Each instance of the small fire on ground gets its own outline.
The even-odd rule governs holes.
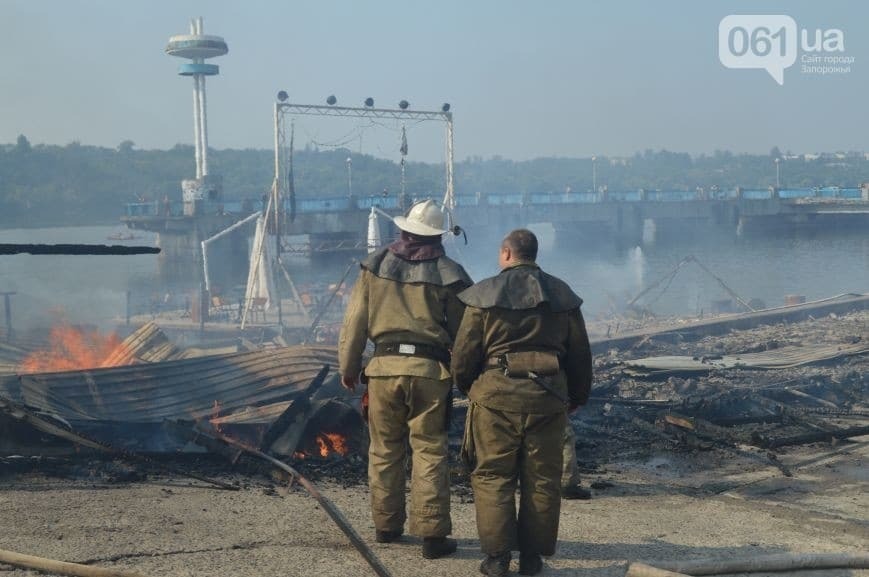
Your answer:
[[[293,456],[297,459],[304,459],[313,456],[323,458],[327,458],[339,456],[346,456],[350,450],[347,437],[339,433],[318,433],[314,440],[317,447],[311,447],[311,451],[297,451]]]
[[[114,354],[123,341],[114,333],[104,334],[95,329],[91,330],[76,327],[64,322],[54,326],[50,331],[48,348],[30,353],[21,363],[19,372],[26,373],[57,372],[117,366],[124,363],[113,362],[112,357],[118,357]]]

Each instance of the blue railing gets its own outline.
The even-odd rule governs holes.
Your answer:
[[[778,198],[788,200],[820,198],[861,199],[863,194],[859,188],[819,187],[799,189],[763,189],[680,191],[640,190],[596,193],[586,192],[552,193],[527,193],[456,195],[456,206],[529,206],[613,202],[637,202],[641,201],[672,202],[743,199],[748,200],[764,200]],[[395,196],[374,195],[354,197],[301,198],[296,200],[296,213],[342,212],[369,209],[374,206],[386,210],[395,210],[399,208],[399,199]],[[126,204],[126,217],[183,216],[183,203],[179,201],[166,202],[156,201]],[[261,199],[240,201],[213,202],[205,201],[202,208],[204,214],[247,214],[264,209]],[[283,204],[286,211],[290,211],[290,200],[284,197]]]

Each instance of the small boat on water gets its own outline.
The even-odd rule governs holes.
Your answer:
[[[140,236],[136,235],[132,232],[116,232],[107,236],[107,240],[133,240],[141,238]]]

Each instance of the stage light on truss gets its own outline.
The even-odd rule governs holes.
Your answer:
[[[405,100],[401,100],[398,105],[401,110],[406,110],[409,106],[409,102]]]
[[[286,91],[282,90],[277,93],[277,99],[281,102],[285,102],[288,98],[288,94]]]
[[[337,103],[337,99],[334,95],[330,95],[326,100],[327,104],[331,106],[336,104]]]
[[[373,107],[374,105],[374,99],[371,97],[369,97],[365,99],[364,103],[366,107]]]
[[[449,111],[451,107],[449,103],[444,103],[442,106],[441,110],[444,112],[449,112]]]

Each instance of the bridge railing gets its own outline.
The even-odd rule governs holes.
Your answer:
[[[748,200],[766,200],[775,198],[794,200],[819,198],[834,199],[862,199],[861,188],[817,187],[793,189],[750,189],[678,191],[652,190],[585,192],[484,194],[456,195],[456,206],[527,206],[566,205],[587,203],[652,201],[657,202],[675,202],[743,199]],[[394,195],[348,196],[296,198],[296,213],[322,213],[367,210],[374,207],[392,211],[399,209],[399,199]],[[182,201],[149,201],[126,204],[125,215],[130,217],[180,216],[184,214]],[[263,210],[263,200],[224,201],[223,202],[203,201],[203,214],[214,214],[227,213],[244,215]],[[290,212],[290,199],[283,198],[284,211]]]

